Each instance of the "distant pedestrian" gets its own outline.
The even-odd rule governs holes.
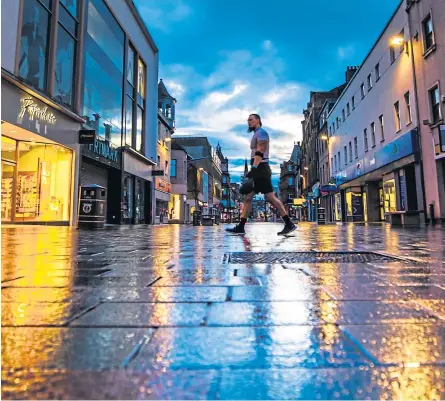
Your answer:
[[[234,227],[226,230],[234,234],[245,234],[245,225],[250,215],[252,208],[253,198],[255,194],[262,193],[265,195],[265,199],[273,205],[279,212],[285,223],[284,229],[277,234],[280,235],[286,235],[294,231],[296,227],[289,217],[282,202],[275,196],[271,179],[272,173],[269,164],[269,150],[270,142],[268,133],[262,127],[261,117],[257,114],[251,114],[248,119],[248,132],[253,132],[250,146],[251,150],[251,169],[247,177],[253,179],[253,186],[247,189],[246,186],[242,187],[244,194],[243,209],[240,223]]]

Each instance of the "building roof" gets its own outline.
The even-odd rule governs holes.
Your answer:
[[[163,98],[168,98],[173,100],[176,101],[176,99],[172,96],[169,93],[162,79],[160,79],[158,86],[158,96],[160,99]]]

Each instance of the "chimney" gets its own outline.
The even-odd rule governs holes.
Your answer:
[[[346,83],[349,83],[357,71],[358,70],[358,66],[348,66],[346,72]]]

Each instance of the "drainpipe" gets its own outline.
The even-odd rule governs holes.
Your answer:
[[[413,41],[414,40],[413,35],[410,10],[414,4],[414,2],[406,11],[408,15],[408,25],[410,37],[411,59],[412,68],[413,76],[413,81],[415,102],[416,118],[418,122],[418,137],[419,155],[420,163],[421,181],[423,204],[423,212],[424,218],[426,221],[427,216],[425,186],[424,177],[423,158],[422,153],[421,130],[421,124],[419,106],[418,89],[416,72],[415,61]]]

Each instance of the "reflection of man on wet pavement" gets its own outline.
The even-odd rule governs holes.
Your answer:
[[[284,229],[277,235],[286,235],[294,231],[297,227],[291,221],[282,202],[274,195],[271,178],[272,174],[269,164],[269,134],[262,128],[262,124],[260,116],[256,114],[251,114],[248,119],[248,131],[254,133],[251,142],[251,170],[246,177],[253,179],[254,187],[251,192],[245,195],[243,202],[244,206],[240,223],[236,226],[226,230],[234,234],[245,234],[245,225],[252,209],[253,198],[255,194],[263,193],[266,201],[272,203],[279,212],[285,223]]]

